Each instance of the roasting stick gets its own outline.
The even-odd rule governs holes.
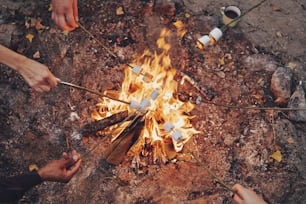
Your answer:
[[[119,99],[106,95],[91,89],[81,86],[71,83],[62,81],[60,80],[59,82],[60,84],[75,88],[89,92],[100,96],[101,97],[109,98],[109,99],[123,103],[128,104],[129,104],[131,103],[120,99]]]
[[[102,47],[113,57],[119,61],[121,63],[123,63],[119,56],[117,55],[113,52],[99,40],[88,30],[81,24],[79,23],[81,22],[77,22],[79,27],[86,33],[91,37]],[[134,66],[128,63],[124,63],[130,68],[133,69],[134,67]],[[145,77],[147,77],[147,75],[143,73],[141,73],[139,74]]]
[[[221,185],[226,189],[234,193],[238,193],[236,191],[232,189],[232,188],[219,178],[217,177],[215,173],[214,173],[206,166],[196,157],[192,151],[188,150],[189,152],[196,161],[198,165],[199,165],[207,171],[207,173]]]
[[[306,107],[299,107],[293,108],[295,107],[290,108],[290,107],[285,108],[279,107],[262,107],[248,106],[230,105],[208,101],[208,99],[206,99],[202,101],[202,103],[215,106],[233,109],[250,110],[264,110],[283,111],[306,111]],[[188,75],[183,72],[179,72],[179,73],[182,78],[181,80],[181,84],[183,84],[185,80],[189,82],[196,90],[200,92],[201,95],[205,97],[206,94],[203,91],[200,85],[192,78]]]

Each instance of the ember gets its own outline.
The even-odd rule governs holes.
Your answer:
[[[146,156],[145,152],[149,149],[156,153],[151,154],[154,162],[161,159],[163,162],[167,162],[171,157],[169,152],[181,152],[185,143],[195,134],[199,132],[192,127],[190,120],[192,116],[188,115],[195,106],[189,102],[182,102],[176,96],[178,84],[174,79],[176,73],[175,69],[171,67],[171,61],[168,52],[172,45],[167,43],[165,38],[170,34],[169,30],[163,29],[161,33],[160,37],[157,41],[157,46],[162,50],[160,54],[151,52],[147,50],[133,62],[133,68],[127,67],[125,70],[125,78],[122,84],[122,88],[120,93],[115,93],[112,91],[106,91],[105,95],[113,95],[121,100],[130,101],[130,104],[124,104],[104,97],[97,105],[98,109],[91,115],[94,119],[99,120],[122,111],[126,111],[130,114],[136,111],[137,112],[144,115],[144,123],[138,139],[131,149],[133,156]],[[129,123],[127,120],[112,137],[112,142],[114,142]]]

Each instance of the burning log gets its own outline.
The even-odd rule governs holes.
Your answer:
[[[135,142],[137,140],[140,133],[143,127],[143,116],[145,115],[137,115],[130,123],[120,134],[114,142],[113,142],[108,150],[105,155],[106,162],[116,165],[120,164],[123,159],[130,148]]]
[[[98,121],[95,121],[91,123],[87,124],[81,128],[81,133],[85,135],[89,135],[94,134],[99,131],[105,129],[105,128],[113,125],[118,123],[122,121],[126,118],[128,117],[128,111],[121,111],[121,112],[114,114],[108,117]]]

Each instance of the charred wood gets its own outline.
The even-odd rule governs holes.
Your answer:
[[[130,123],[120,134],[116,140],[112,143],[105,155],[106,161],[111,164],[117,165],[121,163],[124,158],[126,154],[134,143],[136,142],[141,131],[143,126],[143,115],[137,115]]]
[[[122,121],[126,118],[128,117],[128,111],[123,111],[118,113],[117,113],[110,116],[101,120],[92,122],[92,123],[87,124],[81,128],[81,133],[84,135],[88,135],[97,134],[95,133],[106,128],[107,127],[114,125]]]

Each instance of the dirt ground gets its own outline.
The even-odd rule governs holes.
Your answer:
[[[302,0],[283,1],[269,0],[261,6],[243,17],[237,26],[226,31],[219,42],[202,50],[196,47],[195,40],[220,24],[220,7],[230,5],[236,5],[244,12],[258,2],[241,0],[225,1],[178,0],[170,1],[133,1],[129,0],[115,1],[90,0],[79,2],[80,23],[123,60],[129,62],[139,55],[147,48],[153,52],[157,50],[156,41],[162,28],[169,28],[173,33],[169,39],[172,46],[170,53],[172,65],[178,72],[187,74],[195,80],[202,91],[189,84],[179,86],[179,95],[181,100],[196,102],[201,97],[202,101],[196,105],[192,113],[195,117],[192,121],[193,126],[202,133],[193,136],[176,159],[166,164],[160,163],[149,163],[143,166],[141,171],[136,172],[132,165],[133,156],[127,156],[119,166],[109,165],[103,158],[104,144],[83,160],[81,169],[68,184],[45,182],[27,192],[19,203],[219,203],[232,203],[231,193],[214,180],[204,169],[193,161],[186,149],[192,149],[197,158],[229,186],[239,183],[253,189],[269,203],[305,203],[306,178],[305,157],[306,140],[305,135],[306,127],[305,122],[297,122],[290,120],[286,111],[268,111],[237,109],[212,105],[211,103],[245,106],[278,107],[274,102],[275,97],[270,90],[271,77],[277,67],[290,65],[293,73],[292,92],[301,80],[306,91],[306,11],[306,2]],[[99,137],[85,137],[78,132],[80,127],[92,121],[90,115],[98,101],[98,96],[60,85],[48,93],[40,94],[33,92],[19,74],[0,64],[0,159],[0,176],[16,175],[27,171],[30,164],[44,165],[50,160],[60,158],[61,153],[67,149],[67,138],[73,148],[84,154],[88,148],[86,143],[99,141]],[[67,35],[55,26],[50,18],[49,1],[20,1],[1,0],[0,9],[0,43],[29,57],[46,64],[58,78],[102,92],[106,90],[119,90],[124,77],[124,65],[113,58],[92,38],[79,28]],[[187,32],[183,38],[178,38],[173,23],[177,20],[182,20],[186,26]],[[270,156],[279,149],[283,157],[279,163]],[[123,7],[124,15],[117,15],[116,11],[118,7]],[[34,37],[32,43],[25,37],[31,33]],[[39,50],[39,57],[34,55]]]

